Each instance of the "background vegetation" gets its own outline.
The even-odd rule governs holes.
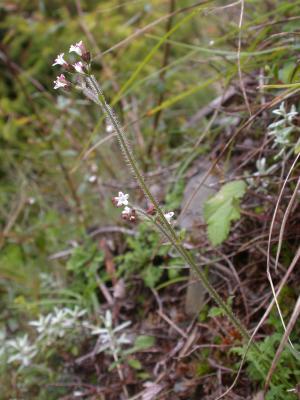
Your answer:
[[[0,285],[1,399],[159,399],[215,399],[229,387],[236,376],[243,352],[241,337],[210,299],[194,319],[185,315],[184,306],[188,272],[180,258],[150,225],[142,221],[132,224],[122,219],[110,200],[120,191],[128,193],[140,207],[147,209],[147,203],[123,160],[114,135],[109,133],[97,106],[77,91],[53,91],[53,81],[60,70],[51,66],[58,53],[67,52],[71,44],[83,40],[92,53],[94,73],[125,127],[135,155],[151,189],[166,210],[182,212],[184,191],[192,177],[210,168],[220,194],[206,203],[204,215],[208,230],[202,220],[195,219],[196,232],[180,232],[185,244],[205,268],[217,290],[251,332],[256,327],[273,298],[267,274],[268,254],[275,287],[284,283],[279,302],[286,325],[293,314],[298,312],[299,274],[297,270],[299,234],[299,165],[293,162],[299,153],[299,21],[300,1],[252,0],[243,2],[174,0],[26,1],[3,0],[0,4],[0,127],[0,186]],[[236,385],[226,399],[256,399],[263,389],[284,330],[277,310],[274,306],[270,315],[254,339],[264,355],[260,360],[250,351]],[[265,390],[266,399],[296,399],[299,394],[299,325],[295,324],[291,337],[294,348],[286,344]],[[276,215],[275,206],[284,182],[285,186]],[[270,226],[273,234],[268,245]],[[281,255],[275,263],[278,247]]]

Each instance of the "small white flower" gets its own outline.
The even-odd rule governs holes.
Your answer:
[[[63,66],[64,65],[68,63],[64,60],[63,56],[64,58],[64,53],[60,53],[57,57],[52,65],[52,66],[61,65]]]
[[[80,397],[84,395],[84,393],[80,391],[74,391],[73,394],[74,397]]]
[[[88,179],[89,183],[95,183],[97,180],[97,176],[95,175],[91,175]]]
[[[174,212],[169,212],[165,214],[164,215],[165,218],[170,225],[171,221],[171,220],[174,215]]]
[[[77,61],[74,65],[73,63],[73,66],[76,71],[77,72],[82,74],[86,73],[84,71],[84,65],[80,60],[78,63]]]
[[[29,205],[34,205],[36,203],[36,199],[33,197],[29,197],[27,201]]]
[[[128,216],[130,215],[132,211],[130,207],[126,206],[125,207],[123,211],[122,210],[122,215],[124,216]]]
[[[79,42],[74,45],[71,45],[70,48],[69,53],[74,52],[80,56],[81,56],[86,52],[85,47],[82,41]]]
[[[129,194],[124,194],[123,192],[119,192],[118,194],[119,195],[114,198],[114,199],[116,202],[116,206],[119,207],[124,205],[125,206],[129,205],[128,204],[128,202]]]
[[[65,74],[62,74],[58,76],[54,82],[55,85],[54,88],[55,89],[67,87],[69,84],[64,75]]]
[[[111,133],[115,130],[114,129],[113,125],[109,124],[107,124],[106,127],[106,131],[107,133]]]

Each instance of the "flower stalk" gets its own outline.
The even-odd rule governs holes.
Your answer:
[[[125,157],[133,172],[139,185],[154,207],[160,220],[161,224],[155,224],[168,239],[187,263],[194,271],[202,283],[206,290],[218,306],[222,309],[224,313],[235,327],[248,342],[251,337],[250,336],[246,329],[229,307],[222,299],[211,284],[205,273],[200,269],[199,269],[190,253],[184,248],[171,224],[156,200],[150,191],[140,171],[137,163],[131,150],[122,127],[120,125],[118,120],[110,106],[107,103],[104,95],[98,83],[93,75],[90,75],[89,78],[94,90],[97,92],[101,108],[105,113],[110,123],[113,127],[117,135],[120,145]]]
[[[150,202],[156,217],[152,217],[146,213],[145,214],[169,241],[185,261],[193,270],[210,296],[221,309],[231,322],[235,328],[239,331],[243,338],[247,340],[250,346],[251,341],[250,336],[243,324],[234,314],[230,307],[219,295],[210,282],[204,271],[198,267],[192,254],[186,250],[172,225],[171,219],[175,213],[171,212],[165,213],[151,192],[145,181],[134,156],[121,125],[117,117],[111,107],[106,101],[104,94],[94,75],[90,73],[90,54],[85,47],[82,41],[81,41],[70,47],[70,52],[74,52],[81,57],[81,61],[73,65],[73,71],[81,76],[78,81],[79,87],[87,97],[100,106],[106,118],[106,125],[110,127],[110,130],[115,132],[125,159],[128,163],[132,170],[133,174],[145,195]],[[119,196],[114,198],[117,206],[126,206],[122,213],[122,217],[134,223],[136,219],[135,210],[127,207],[128,200],[128,196],[119,191]],[[71,86],[62,73],[55,82],[55,89],[59,88],[66,88]],[[55,61],[54,65],[66,65],[62,52]],[[254,347],[258,350],[257,346]]]

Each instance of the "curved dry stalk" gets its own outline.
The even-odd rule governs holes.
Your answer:
[[[280,283],[280,284],[276,292],[276,296],[272,300],[267,309],[254,330],[247,345],[240,364],[237,374],[231,386],[220,396],[215,400],[218,400],[222,398],[226,395],[233,389],[237,382],[241,372],[249,349],[252,341],[260,328],[267,318],[273,307],[275,302],[275,298],[279,296],[282,289],[286,283],[294,268],[297,264],[300,258],[300,245],[298,250],[287,271]]]
[[[104,143],[105,143],[115,137],[115,134],[113,133],[105,137],[100,139],[99,141],[92,146],[83,154],[82,159],[83,160],[84,160],[88,159],[89,155],[100,146]]]
[[[300,152],[296,157],[285,179],[283,184],[276,204],[271,223],[268,241],[267,254],[267,274],[270,284],[273,296],[279,315],[282,325],[286,333],[286,327],[281,311],[277,298],[275,291],[275,289],[270,270],[270,263],[271,255],[270,257],[271,247],[272,233],[274,226],[277,212],[279,208],[279,205],[283,195],[284,190],[287,184],[289,178],[300,156]],[[288,339],[291,346],[294,348],[292,342]],[[278,260],[279,254],[277,254],[276,260]],[[281,242],[280,245],[281,247]]]
[[[234,277],[238,285],[241,295],[243,301],[246,314],[246,318],[247,324],[249,321],[249,309],[247,299],[245,292],[243,283],[242,283],[238,274],[233,264],[227,255],[224,254],[219,251],[218,252],[223,259],[225,260],[229,267],[232,272],[232,274]]]
[[[276,272],[279,260],[280,253],[282,245],[283,237],[285,228],[288,218],[288,217],[293,206],[296,198],[298,194],[298,192],[300,185],[300,177],[298,180],[292,196],[289,202],[285,212],[284,215],[281,225],[280,229],[279,238],[274,268]]]
[[[272,362],[270,369],[269,369],[265,383],[264,392],[265,390],[265,393],[268,388],[273,374],[275,370],[279,360],[282,352],[286,343],[289,339],[289,335],[290,335],[295,324],[299,316],[300,312],[300,296],[299,296],[288,324],[285,332],[279,345],[275,355]]]

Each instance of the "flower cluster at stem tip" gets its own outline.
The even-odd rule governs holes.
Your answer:
[[[88,71],[89,67],[90,59],[90,54],[81,40],[80,42],[70,46],[69,53],[75,52],[79,56],[81,57],[81,61],[76,62],[73,64],[68,63],[64,58],[64,53],[60,53],[56,58],[51,66],[57,66],[57,65],[61,66],[68,72],[75,72],[80,74],[84,74]],[[64,88],[68,88],[71,84],[66,78],[64,74],[58,75],[54,83],[54,89]]]
[[[90,53],[86,48],[82,40],[74,45],[70,45],[69,53],[73,52],[77,54],[81,59],[81,60],[72,64],[68,63],[64,58],[64,53],[60,53],[56,58],[52,66],[58,65],[63,67],[67,72],[74,72],[82,75],[87,78],[89,77],[90,65],[91,58]],[[136,222],[137,217],[137,213],[135,209],[129,206],[129,194],[125,194],[120,191],[117,196],[112,199],[114,205],[118,207],[125,206],[121,214],[123,219],[127,220],[131,222]],[[54,82],[54,89],[64,88],[68,88],[71,86],[71,82],[67,80],[64,74],[58,76]],[[174,212],[169,212],[164,214],[167,223],[171,224],[171,221],[174,215]],[[108,119],[107,126],[107,132],[110,133],[114,131],[114,127]],[[151,215],[155,213],[154,205],[147,210],[147,214]],[[87,91],[83,91],[87,95]]]

